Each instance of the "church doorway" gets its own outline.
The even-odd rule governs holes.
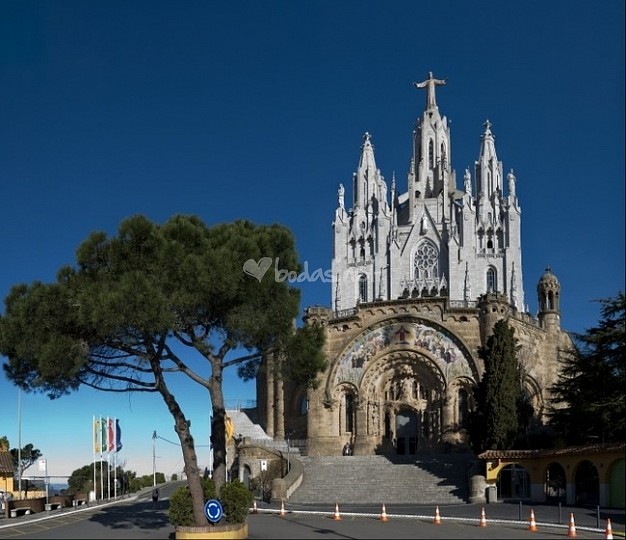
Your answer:
[[[418,419],[415,411],[408,409],[403,409],[395,415],[396,451],[398,455],[415,455],[417,452]]]

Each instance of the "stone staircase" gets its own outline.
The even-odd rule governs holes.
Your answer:
[[[474,456],[468,454],[430,454],[426,456],[398,457],[389,458],[381,455],[363,456],[340,456],[300,457],[304,467],[304,474],[302,483],[289,499],[289,503],[316,504],[327,504],[337,502],[349,504],[452,504],[467,503],[469,496],[469,485],[468,474]]]
[[[227,409],[226,414],[230,417],[233,424],[235,436],[249,437],[255,439],[261,439],[272,440],[265,432],[260,425],[254,423],[250,416],[250,412],[246,410],[231,409]]]

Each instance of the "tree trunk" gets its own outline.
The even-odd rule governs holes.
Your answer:
[[[194,523],[198,526],[204,526],[207,522],[204,512],[204,499],[194,440],[190,430],[190,423],[186,418],[183,412],[172,394],[170,394],[166,386],[161,384],[159,390],[163,397],[167,406],[175,421],[175,430],[180,440],[183,455],[184,467],[192,500]]]
[[[225,411],[223,395],[220,389],[219,396],[214,396],[215,392],[211,392],[211,400],[213,404],[213,411],[211,425],[211,443],[213,446],[213,479],[215,483],[218,494],[220,487],[226,483],[226,449],[225,426]]]

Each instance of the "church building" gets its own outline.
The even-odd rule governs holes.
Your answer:
[[[332,283],[330,307],[307,307],[304,324],[322,324],[326,333],[325,352],[328,364],[316,390],[299,387],[275,374],[270,357],[257,380],[257,410],[266,433],[275,439],[304,439],[309,456],[340,455],[345,444],[350,444],[355,455],[383,454],[410,455],[468,447],[468,416],[473,407],[473,390],[482,376],[485,366],[479,354],[497,321],[506,318],[518,341],[525,394],[534,409],[537,421],[544,421],[549,388],[557,379],[560,353],[571,346],[570,336],[560,328],[560,284],[548,267],[537,283],[538,316],[527,313],[522,270],[521,205],[516,192],[517,176],[498,159],[492,125],[486,120],[473,169],[466,168],[459,186],[452,160],[452,136],[449,123],[436,104],[436,91],[447,83],[430,75],[414,87],[425,90],[425,106],[415,123],[408,174],[402,187],[393,175],[389,186],[376,161],[372,136],[365,132],[352,182],[339,185],[332,229]]]

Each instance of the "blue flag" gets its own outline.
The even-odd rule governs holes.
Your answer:
[[[120,421],[116,419],[116,450],[114,451],[118,452],[122,449],[121,434],[121,428],[119,422]]]

